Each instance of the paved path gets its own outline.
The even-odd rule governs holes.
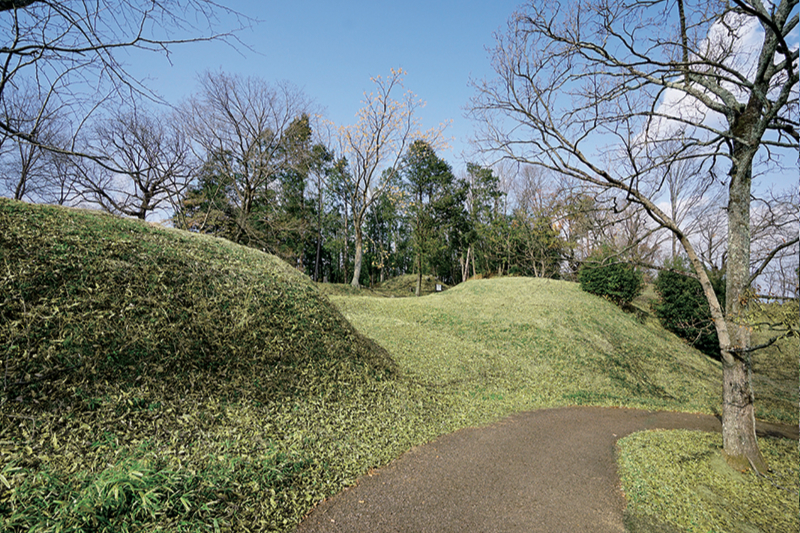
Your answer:
[[[616,471],[615,446],[617,439],[639,430],[681,428],[720,432],[722,426],[716,417],[701,415],[591,407],[543,410],[518,414],[486,427],[461,430],[409,451],[387,466],[365,476],[354,486],[320,504],[298,527],[297,533],[328,532],[401,532],[418,533],[451,532],[467,533],[538,532],[623,532],[623,500]],[[796,437],[797,428],[764,425],[767,433]]]

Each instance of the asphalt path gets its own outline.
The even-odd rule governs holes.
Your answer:
[[[408,451],[392,463],[361,478],[356,485],[319,504],[296,529],[298,533],[362,532],[366,533],[401,532],[417,533],[590,532],[624,532],[623,517],[624,502],[616,469],[615,446],[617,440],[634,432],[650,429],[685,429],[721,432],[721,422],[713,416],[607,408],[577,407],[535,411],[517,414],[485,427],[464,429]],[[760,434],[797,438],[797,427],[759,424]]]

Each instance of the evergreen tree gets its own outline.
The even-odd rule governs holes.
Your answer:
[[[409,202],[408,213],[415,256],[417,279],[416,295],[420,296],[423,271],[424,266],[429,266],[430,259],[441,254],[450,233],[449,229],[457,225],[456,219],[464,212],[463,200],[467,194],[461,192],[449,165],[442,159],[437,156],[433,148],[426,142],[418,140],[411,145],[403,160],[403,179]]]
[[[654,283],[655,289],[660,296],[660,301],[655,307],[655,311],[665,328],[685,339],[696,348],[707,355],[716,359],[720,358],[719,341],[712,321],[708,302],[704,295],[700,281],[691,276],[691,268],[687,261],[681,257],[677,257],[665,263],[666,270],[660,271]],[[717,283],[715,290],[724,289],[724,282],[720,276],[715,276]]]

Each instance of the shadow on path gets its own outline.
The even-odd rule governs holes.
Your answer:
[[[297,533],[336,532],[397,532],[422,533],[445,532],[473,533],[484,532],[624,532],[623,519],[624,499],[619,489],[615,458],[615,444],[617,440],[634,432],[649,429],[688,429],[721,432],[721,422],[713,416],[607,408],[580,407],[543,410],[516,414],[486,427],[464,429],[409,451],[390,464],[361,478],[356,485],[321,503],[298,527]],[[797,428],[764,424],[764,434],[797,438]]]

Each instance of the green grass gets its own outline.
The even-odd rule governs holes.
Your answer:
[[[383,292],[332,290],[327,297],[306,278],[271,256],[209,237],[158,228],[89,211],[30,205],[0,199],[0,356],[3,373],[0,418],[0,531],[288,531],[320,500],[345,488],[370,469],[385,464],[410,448],[462,427],[486,424],[515,411],[559,405],[611,405],[717,413],[720,405],[720,367],[660,328],[645,312],[627,313],[564,282],[510,278],[475,281],[420,298],[370,298],[403,290],[403,279],[388,283]],[[797,365],[782,366],[776,373],[765,359],[757,371],[757,390],[774,391],[766,419],[797,421]]]
[[[652,322],[642,323],[638,315],[623,312],[607,301],[587,295],[574,283],[524,278],[501,278],[466,282],[443,293],[420,298],[392,299],[346,296],[330,296],[346,317],[363,333],[385,347],[394,358],[406,378],[463,403],[464,412],[500,415],[523,409],[585,404],[666,409],[711,413],[720,412],[719,383],[721,372],[719,364],[704,357]]]
[[[756,397],[756,416],[761,419],[778,421],[795,425],[798,423],[798,354],[800,354],[800,339],[796,336],[781,339],[781,340],[766,348],[752,354],[753,376],[753,386]],[[753,331],[752,342],[756,344],[764,344],[777,334],[766,329]],[[797,330],[798,312],[798,302],[771,305],[784,307],[783,311],[794,316],[794,329]]]
[[[676,430],[672,431],[648,431],[631,435],[618,442],[618,460],[623,491],[627,499],[626,522],[630,533],[661,531],[680,531],[707,533],[770,531],[800,532],[800,520],[797,443],[784,439],[761,438],[760,447],[772,471],[763,478],[751,472],[739,473],[728,467],[721,454],[722,437],[718,434]]]
[[[0,200],[0,355],[3,373],[0,413],[0,531],[110,530],[284,530],[297,522],[313,503],[352,482],[360,473],[439,433],[427,419],[442,417],[438,408],[392,378],[397,368],[385,351],[356,332],[306,278],[274,257],[212,238],[158,228],[89,211],[61,209]]]
[[[320,291],[329,296],[369,296],[395,298],[414,297],[417,280],[417,275],[407,274],[391,278],[370,288],[365,287],[355,288],[348,284],[317,283],[317,287]],[[426,295],[436,293],[436,286],[440,284],[443,290],[447,290],[448,286],[440,282],[433,276],[425,275],[422,280],[421,295]]]

